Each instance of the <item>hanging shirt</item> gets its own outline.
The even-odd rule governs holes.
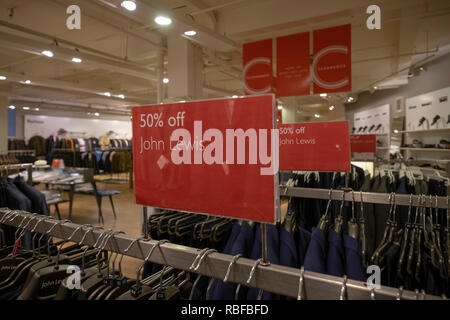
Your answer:
[[[248,223],[244,221],[242,224],[239,235],[237,237],[233,245],[231,250],[230,255],[242,254],[244,257],[249,258],[250,256],[254,240],[254,232],[252,227]],[[237,284],[228,282],[227,283],[219,282],[216,287],[214,294],[214,300],[234,300]],[[247,292],[246,288],[242,285],[239,291],[239,300],[244,300],[246,296]]]
[[[361,248],[357,239],[347,235],[343,235],[343,241],[345,249],[345,273],[349,279],[360,281],[367,281],[367,276],[365,270],[362,263]]]
[[[312,230],[311,240],[306,254],[304,266],[305,270],[321,273],[326,273],[326,261],[327,257],[326,252],[326,244],[324,232],[320,228],[313,227]]]
[[[294,236],[287,230],[282,226],[279,228],[280,240],[280,265],[286,266],[294,268],[299,268],[299,263],[297,247],[296,245]],[[280,299],[287,300],[294,300],[294,297],[280,297]]]
[[[240,232],[241,227],[238,222],[234,222],[232,228],[231,233],[223,250],[222,253],[227,254],[231,254],[232,247],[234,243]],[[219,282],[224,282],[217,279],[214,279],[209,292],[209,298],[212,299],[214,298],[214,293],[217,286]]]
[[[328,231],[328,240],[329,246],[328,248],[326,273],[333,276],[342,277],[345,273],[345,257],[343,243],[341,234],[330,228]]]

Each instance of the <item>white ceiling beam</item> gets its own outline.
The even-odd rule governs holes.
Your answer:
[[[0,47],[7,48],[42,56],[41,53],[44,50],[51,50],[54,54],[54,59],[62,60],[67,62],[71,62],[71,59],[76,56],[82,59],[84,64],[99,68],[124,74],[148,80],[156,81],[156,76],[153,71],[131,63],[116,61],[95,55],[66,48],[47,43],[2,32],[0,32]]]
[[[119,101],[130,102],[149,103],[149,97],[141,95],[135,95],[137,94],[130,95],[125,92],[116,91],[116,92],[106,88],[96,88],[94,89],[90,86],[83,86],[83,85],[71,82],[56,80],[40,77],[35,77],[28,75],[17,74],[8,72],[3,72],[2,70],[2,75],[6,76],[8,81],[10,81],[18,83],[22,83],[26,80],[30,80],[32,82],[29,84],[24,84],[24,86],[34,86],[62,90],[70,92],[82,93],[88,95],[96,97],[105,99],[107,101]],[[118,95],[120,94],[124,94],[126,99],[122,99],[118,97],[114,97],[114,95]],[[106,97],[101,93],[109,92],[113,95],[110,97]]]

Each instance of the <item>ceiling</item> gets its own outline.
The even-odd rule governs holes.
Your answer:
[[[381,7],[381,30],[368,30],[366,26],[366,8],[374,1],[358,0],[166,0],[136,0],[137,10],[131,13],[120,6],[121,0],[1,0],[0,5],[0,74],[7,76],[7,80],[0,82],[0,94],[8,96],[11,102],[37,102],[50,105],[70,104],[75,107],[129,113],[129,106],[157,103],[157,52],[165,56],[165,73],[167,69],[167,36],[182,36],[184,31],[194,29],[198,34],[190,39],[204,51],[204,77],[203,98],[210,98],[242,94],[241,72],[242,68],[241,49],[243,43],[348,23],[352,24],[352,92],[331,95],[327,97],[309,96],[281,99],[285,108],[296,108],[299,120],[309,119],[315,113],[327,115],[332,112],[327,108],[332,104],[341,109],[350,95],[356,100],[359,93],[369,90],[379,90],[407,84],[411,68],[417,67],[449,51],[450,43],[450,2],[446,0],[417,0],[375,1]],[[66,8],[75,3],[81,8],[81,30],[67,30],[66,25]],[[158,26],[153,20],[158,13],[170,16],[173,22],[169,27]],[[48,48],[54,52],[54,58],[44,57],[40,52]],[[70,60],[75,56],[82,58],[82,63],[75,63]],[[29,85],[23,82],[30,79]]]

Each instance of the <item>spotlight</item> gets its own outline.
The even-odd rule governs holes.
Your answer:
[[[185,30],[184,35],[189,36],[194,36],[198,33],[197,32],[193,30],[188,30],[190,31],[186,31]]]
[[[72,60],[72,62],[79,63],[83,62],[82,61],[82,59],[77,57],[73,57]]]
[[[170,25],[172,21],[170,18],[162,16],[157,16],[154,20],[157,24],[162,25]]]
[[[313,115],[316,117],[314,118],[320,118],[320,115],[318,114]]]
[[[13,105],[10,105],[8,108],[13,110],[17,108]]]
[[[163,78],[163,83],[167,84],[168,82],[169,84],[169,79],[167,78]]]
[[[129,0],[125,0],[121,2],[121,6],[127,10],[130,11],[135,11],[137,6],[136,5],[135,1]]]
[[[280,105],[278,105],[278,110],[282,110],[283,107]]]
[[[332,104],[329,108],[330,111],[334,110],[335,106],[333,105]]]
[[[40,53],[43,55],[51,58],[52,56],[53,58],[53,52],[49,50],[45,50]]]
[[[320,97],[327,97],[327,94],[326,93],[322,93],[321,92]]]

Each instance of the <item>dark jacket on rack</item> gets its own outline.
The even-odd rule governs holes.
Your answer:
[[[59,137],[58,137],[54,135],[50,135],[46,140],[46,152],[47,154],[51,153],[51,152],[54,148],[58,148],[60,141]]]
[[[29,145],[30,149],[34,149],[36,154],[36,156],[45,156],[47,151],[46,147],[46,143],[45,139],[41,136],[39,135],[35,135],[37,136],[33,136],[29,141]]]

